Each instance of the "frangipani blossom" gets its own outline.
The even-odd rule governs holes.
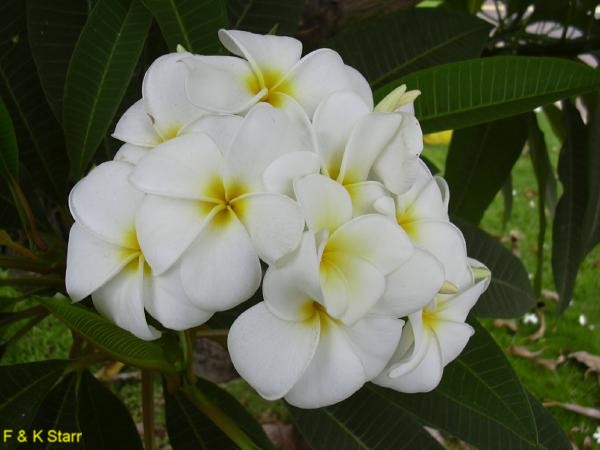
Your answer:
[[[135,214],[145,196],[127,181],[133,166],[123,162],[106,162],[95,168],[73,188],[69,198],[69,204],[75,223],[70,232],[67,260],[66,283],[67,291],[74,302],[80,301],[91,294],[94,305],[101,313],[122,328],[126,329],[141,339],[150,340],[160,336],[159,332],[147,324],[144,309],[165,326],[176,330],[185,329],[202,324],[210,318],[213,313],[193,306],[183,291],[176,268],[157,277],[149,267],[138,243],[135,221]]]
[[[157,147],[138,163],[131,177],[132,184],[147,194],[137,214],[136,223],[140,245],[150,265],[156,273],[162,274],[180,260],[180,275],[183,289],[194,304],[207,310],[226,310],[247,299],[258,289],[262,275],[259,257],[270,264],[297,248],[305,224],[296,202],[284,195],[266,192],[262,180],[263,171],[275,159],[289,151],[309,151],[298,137],[296,127],[285,114],[263,103],[252,109],[243,120],[229,148],[220,149],[209,135],[220,135],[218,120],[212,124],[218,128],[206,133],[191,133],[171,139]]]
[[[116,126],[113,137],[125,142],[115,157],[116,160],[123,160],[135,164],[151,149],[163,142],[168,140],[185,132],[188,125],[207,113],[193,104],[188,100],[185,90],[185,83],[188,73],[188,68],[180,60],[190,54],[185,52],[167,54],[156,59],[145,74],[142,86],[142,98],[131,106],[123,115]]]
[[[240,375],[266,399],[272,400],[284,397],[290,404],[304,408],[315,408],[334,404],[350,396],[382,370],[393,352],[402,331],[403,321],[389,316],[374,316],[366,314],[350,325],[337,318],[311,290],[315,287],[320,270],[317,252],[318,239],[313,231],[307,231],[300,246],[284,263],[268,268],[263,285],[264,301],[252,307],[240,315],[229,330],[228,347],[233,363]]]
[[[407,91],[407,86],[403,84],[396,88],[383,98],[375,107],[375,112],[402,112],[414,114],[414,102],[421,93],[419,90],[415,90]]]
[[[440,177],[434,177],[421,160],[418,166],[418,174],[412,187],[405,193],[394,198],[384,197],[377,200],[374,205],[376,210],[394,219],[405,231],[416,246],[434,256],[443,266],[445,280],[460,288],[470,283],[471,277],[467,262],[467,256],[465,240],[459,229],[449,221],[448,212],[449,193],[447,183]]]
[[[318,272],[308,273],[306,268],[298,267],[294,269],[299,273],[303,273],[305,289],[315,299],[322,303],[332,317],[348,325],[358,320],[377,303],[385,290],[385,276],[392,272],[411,256],[414,248],[402,229],[383,215],[369,214],[352,218],[352,204],[349,194],[341,185],[322,175],[308,175],[296,181],[294,185],[295,195],[302,209],[309,230],[317,236],[312,253],[316,262],[308,266],[318,268]]]
[[[319,49],[301,58],[302,48],[301,42],[291,37],[268,35],[260,35],[238,30],[219,30],[219,37],[223,45],[236,56],[190,56],[184,60],[191,70],[186,86],[188,96],[193,103],[204,109],[217,113],[243,113],[258,102],[266,102],[275,107],[286,108],[290,103],[298,102],[310,117],[321,100],[331,93],[339,90],[350,89],[358,93],[371,108],[373,104],[372,95],[368,84],[362,75],[352,68],[345,65],[339,55],[335,51],[328,49]]]
[[[377,384],[407,393],[426,392],[433,390],[440,382],[444,367],[459,356],[474,331],[472,327],[465,322],[468,313],[488,286],[490,281],[489,271],[477,261],[471,260],[471,266],[477,275],[483,275],[482,279],[474,276],[474,281],[455,294],[439,294],[422,310],[408,316],[409,322],[405,328],[396,351],[385,369],[374,381]]]

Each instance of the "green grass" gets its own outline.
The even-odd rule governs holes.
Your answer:
[[[597,271],[600,266],[600,247],[588,255],[581,268],[574,295],[574,301],[562,316],[557,315],[554,301],[543,299],[547,328],[544,337],[535,343],[526,338],[537,330],[537,326],[519,320],[517,333],[493,326],[492,320],[483,321],[503,349],[513,345],[525,346],[533,351],[542,350],[541,358],[555,359],[561,354],[566,355],[574,351],[586,351],[600,356],[600,278]],[[511,248],[511,234],[518,236],[518,245],[522,260],[531,274],[535,271],[537,244],[537,189],[528,154],[524,151],[513,171],[513,187],[515,191],[512,214],[505,228],[502,227],[503,201],[500,193],[487,211],[480,226],[501,240],[507,247]],[[513,366],[525,386],[539,399],[573,403],[600,408],[600,385],[595,375],[585,377],[585,367],[569,359],[552,372],[526,359],[508,355]],[[49,317],[14,345],[8,348],[0,364],[12,364],[52,358],[67,358],[71,339],[70,332],[53,317]],[[224,385],[225,389],[235,396],[262,423],[289,419],[283,402],[268,402],[259,397],[243,380],[235,380]],[[581,449],[584,437],[593,433],[599,425],[598,421],[558,408],[550,409],[567,433],[576,428],[581,431],[570,433]],[[133,380],[111,383],[111,387],[124,401],[131,411],[136,422],[141,421],[140,400],[140,383]],[[543,288],[554,291],[550,264],[551,232],[549,228],[545,238],[545,262],[543,274]],[[444,146],[426,147],[423,154],[443,169],[447,151]],[[547,124],[542,119],[542,126],[547,135],[547,140],[553,164],[557,162],[560,144],[550,132]],[[164,414],[161,402],[157,399],[157,424],[164,427]],[[580,325],[579,319],[583,314],[587,321],[585,326]],[[160,399],[160,388],[157,384],[156,396]],[[21,303],[19,309],[31,306]],[[163,446],[166,441],[163,437],[160,441]]]

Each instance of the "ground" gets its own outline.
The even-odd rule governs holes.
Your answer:
[[[526,347],[530,351],[542,351],[538,358],[553,360],[576,351],[585,351],[600,356],[600,278],[598,270],[600,266],[600,248],[596,248],[585,260],[578,277],[573,302],[563,315],[557,315],[554,301],[545,297],[541,299],[546,320],[546,332],[542,338],[534,342],[527,338],[538,329],[539,324],[525,323],[522,317],[516,321],[516,332],[494,325],[493,320],[483,320],[502,348],[507,350],[512,346]],[[509,222],[503,227],[503,200],[500,193],[486,213],[481,226],[499,239],[509,248],[518,249],[529,273],[534,273],[537,242],[537,190],[529,156],[526,150],[518,161],[513,172],[513,210]],[[600,381],[597,374],[586,374],[586,367],[569,358],[554,370],[543,367],[531,360],[508,353],[508,357],[524,385],[540,400],[576,404],[600,409]],[[71,340],[70,333],[55,319],[50,317],[8,349],[0,364],[8,364],[66,357]],[[266,402],[259,397],[241,380],[235,380],[225,386],[263,423],[286,418],[286,411],[281,403]],[[552,406],[551,411],[569,435],[581,448],[584,438],[595,432],[600,422],[583,415]],[[136,422],[141,423],[140,402],[140,384],[135,377],[124,381],[111,382],[112,389],[122,397],[132,412]],[[554,291],[550,263],[551,235],[548,229],[545,241],[545,259],[543,287],[550,292]],[[447,149],[442,145],[426,147],[424,154],[442,168]],[[556,165],[560,143],[549,133],[547,137],[552,161]],[[160,396],[157,392],[157,424],[165,424]],[[158,435],[164,446],[167,442],[163,428],[159,427]],[[542,120],[544,130],[549,131],[547,124]],[[594,445],[600,448],[600,444],[594,440]]]

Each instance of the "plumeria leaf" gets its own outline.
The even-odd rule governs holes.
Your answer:
[[[277,26],[276,34],[283,35],[294,35],[297,29],[306,3],[302,0],[289,0],[282,2],[274,2],[270,0],[255,0],[251,1],[241,0],[227,0],[227,10],[232,28],[258,33],[268,33],[272,30],[274,26]]]
[[[474,315],[486,317],[518,317],[531,309],[534,305],[533,294],[527,272],[522,262],[494,238],[482,230],[464,221],[454,220],[464,234],[467,245],[468,255],[484,263],[490,270],[492,274],[490,285],[486,291],[479,299],[472,311]]]
[[[67,73],[64,97],[63,120],[68,152],[71,162],[72,175],[77,179],[84,173],[103,139],[124,96],[143,48],[146,37],[152,21],[152,16],[138,0],[98,0],[81,34],[74,51]]]
[[[170,393],[165,383],[164,388],[167,428],[173,450],[188,450],[222,448],[273,449],[273,446],[258,424],[235,398],[213,383],[199,379],[195,385],[186,387],[187,396],[182,392]]]
[[[14,126],[8,110],[3,100],[0,97],[0,175],[7,181],[12,177],[17,177],[19,165],[18,156],[18,148]]]
[[[446,162],[445,177],[451,192],[449,208],[450,214],[463,218],[473,223],[478,224],[497,193],[510,175],[511,170],[520,155],[526,141],[528,129],[526,118],[521,115],[462,129],[454,132]]]
[[[36,300],[43,305],[53,314],[68,326],[101,350],[121,361],[139,367],[156,370],[166,373],[174,373],[176,369],[172,358],[176,358],[176,353],[166,351],[169,342],[163,342],[164,338],[157,341],[144,341],[137,338],[130,333],[120,328],[86,307],[71,304],[67,298],[49,298],[37,297]]]
[[[560,424],[556,421],[552,415],[532,394],[528,392],[528,397],[535,419],[538,432],[538,436],[539,444],[538,448],[550,450],[570,450],[572,447],[567,437]]]
[[[224,0],[208,0],[200,2],[192,0],[173,0],[169,1],[159,0],[143,0],[144,5],[151,11],[159,25],[171,51],[176,51],[177,45],[181,45],[188,51],[203,54],[213,54],[218,52],[220,48],[217,33],[218,29],[227,27],[227,12]]]
[[[336,35],[327,45],[339,51],[345,62],[359,70],[374,87],[379,87],[396,78],[421,69],[445,63],[478,57],[487,41],[490,26],[485,22],[472,16],[443,9],[419,8],[386,15],[350,28]],[[414,85],[408,85],[409,89],[415,89]]]
[[[594,108],[587,126],[588,131],[586,145],[587,145],[588,159],[587,166],[589,183],[588,190],[588,195],[589,203],[586,209],[585,226],[584,224],[585,234],[584,251],[589,253],[600,241],[600,179],[597,174],[600,173],[600,95],[596,94],[594,98],[595,103]]]
[[[117,397],[87,370],[82,373],[78,389],[77,419],[86,449],[103,450],[125,449],[142,450],[142,444],[133,419],[122,401]]]
[[[381,449],[438,449],[442,448],[412,414],[397,406],[394,401],[394,394],[388,397],[388,392],[369,385],[348,399],[333,406],[311,410],[289,407],[292,418],[311,447],[316,450],[341,449]]]
[[[366,387],[379,397],[382,403],[388,402],[394,405],[398,410],[415,416],[427,425],[447,432],[479,448],[494,449],[529,449],[544,448],[539,446],[535,419],[526,394],[508,360],[488,332],[473,319],[468,322],[476,329],[464,351],[458,359],[446,366],[441,384],[432,392],[424,394],[403,394],[379,387],[370,385]]]
[[[564,114],[567,133],[567,137],[561,150],[558,166],[558,175],[563,187],[563,193],[559,200],[556,208],[552,234],[553,243],[552,248],[552,266],[556,289],[559,295],[559,310],[564,310],[571,301],[577,274],[586,252],[585,248],[587,235],[585,227],[586,211],[590,202],[589,191],[590,179],[597,177],[597,173],[590,177],[591,172],[589,167],[590,149],[587,144],[586,139],[588,132],[578,111],[570,102],[564,102]],[[592,149],[597,153],[597,148]],[[598,198],[592,200],[598,202]]]
[[[31,51],[40,78],[40,82],[50,106],[56,118],[60,121],[62,120],[62,105],[65,81],[70,59],[77,41],[91,8],[91,3],[84,0],[54,0],[50,2],[43,0],[27,0],[27,28]]]
[[[62,375],[68,363],[67,361],[44,361],[39,362],[0,367],[0,409],[0,421],[4,429],[21,430],[28,430],[33,422],[39,408],[45,397]],[[14,449],[19,444],[16,437],[4,443],[3,448],[10,450]]]
[[[66,156],[62,131],[51,110],[44,100],[44,95],[37,74],[36,66],[31,56],[26,27],[26,2],[19,0],[6,0],[0,3],[0,17],[5,18],[0,25],[0,96],[4,101],[14,124],[22,164],[21,169],[27,168],[27,173],[22,169],[20,175],[21,179],[26,178],[29,185],[43,189],[45,194],[62,200],[66,192],[67,182],[67,171]]]
[[[449,129],[457,129],[475,125],[530,111],[534,108],[566,97],[592,91],[600,86],[600,73],[581,63],[556,58],[536,57],[500,56],[451,63],[422,70],[400,78],[377,90],[375,94],[376,101],[381,99],[399,85],[406,84],[409,89],[419,89],[423,94],[415,101],[415,111],[424,132],[431,132]]]

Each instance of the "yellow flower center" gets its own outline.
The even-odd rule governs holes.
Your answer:
[[[330,316],[327,312],[326,308],[318,302],[314,300],[310,300],[303,305],[303,315],[308,317],[305,321],[306,324],[311,325],[315,319],[320,321],[320,333],[325,334],[329,332],[332,326],[339,322]]]
[[[396,213],[396,218],[397,222],[411,238],[416,239],[417,235],[418,228],[416,219],[411,208],[408,208],[403,211],[399,210]]]
[[[216,176],[209,184],[204,193],[211,199],[206,201],[199,201],[199,209],[203,218],[215,208],[218,208],[217,213],[210,223],[216,226],[221,227],[225,226],[233,220],[235,216],[241,217],[244,213],[244,201],[237,201],[239,197],[246,193],[247,189],[240,183],[232,182],[226,185],[220,177]]]
[[[261,68],[261,72],[263,83],[260,80],[254,73],[249,74],[245,80],[246,85],[251,93],[254,95],[258,94],[264,87],[268,90],[263,96],[260,101],[268,103],[275,107],[282,107],[283,98],[275,94],[280,94],[293,95],[293,86],[288,82],[290,81],[283,80],[285,74],[280,69],[268,68]]]

